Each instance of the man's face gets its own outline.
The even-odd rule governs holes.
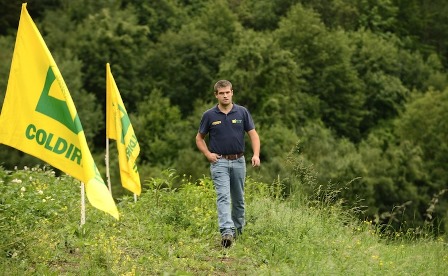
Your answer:
[[[220,89],[219,87],[217,92],[215,92],[215,96],[218,100],[219,104],[224,105],[228,105],[232,103],[233,90],[228,86],[226,87],[221,87]]]

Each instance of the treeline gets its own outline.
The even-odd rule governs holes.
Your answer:
[[[105,66],[109,62],[141,147],[139,170],[143,183],[151,177],[163,175],[168,168],[196,179],[209,174],[206,160],[195,147],[194,139],[202,113],[216,102],[211,88],[218,79],[230,79],[234,85],[234,100],[251,111],[262,141],[262,167],[258,170],[249,169],[250,177],[284,187],[284,197],[295,187],[300,186],[314,197],[316,189],[335,195],[335,200],[345,200],[348,207],[361,207],[360,217],[407,229],[415,229],[429,223],[442,232],[447,229],[448,138],[448,83],[446,70],[448,66],[448,1],[390,0],[277,0],[273,1],[247,0],[170,0],[148,1],[29,0],[27,7],[61,71],[77,108],[88,142],[100,168],[104,172],[105,132]],[[4,100],[22,1],[0,1],[0,102]],[[1,145],[0,156],[3,167],[30,166],[40,161]],[[122,193],[116,162],[111,161],[111,169],[115,191]],[[111,144],[112,159],[116,158],[115,146]]]

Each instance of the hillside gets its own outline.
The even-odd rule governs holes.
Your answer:
[[[0,169],[0,229],[2,237],[0,245],[0,270],[5,275],[344,275],[442,275],[448,268],[448,250],[446,241],[442,238],[433,239],[430,235],[422,233],[396,233],[394,237],[387,238],[369,221],[357,222],[347,211],[343,211],[338,205],[315,204],[296,193],[287,199],[279,198],[275,186],[248,180],[246,188],[247,210],[247,230],[230,249],[220,248],[214,199],[214,191],[210,179],[204,178],[197,184],[191,183],[189,179],[177,176],[174,171],[165,171],[166,178],[154,178],[145,180],[142,196],[135,202],[132,196],[125,196],[117,201],[121,217],[119,221],[87,204],[86,213],[86,224],[80,227],[80,183],[69,176],[56,176],[52,170],[37,167],[32,169],[27,168],[10,172]],[[180,189],[173,189],[174,185],[181,185]]]

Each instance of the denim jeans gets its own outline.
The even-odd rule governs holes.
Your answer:
[[[228,160],[220,157],[217,162],[210,165],[211,176],[213,181],[217,197],[216,199],[217,205],[218,221],[219,229],[222,235],[227,234],[231,234],[235,236],[235,230],[237,230],[240,235],[245,224],[245,213],[244,190],[244,185],[246,173],[246,165],[244,156],[243,156],[235,160]]]

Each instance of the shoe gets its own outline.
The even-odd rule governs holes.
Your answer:
[[[243,231],[242,228],[238,228],[236,232],[235,238],[236,237],[237,238],[241,236],[242,236]]]
[[[224,234],[222,237],[221,245],[226,248],[230,247],[233,241],[233,236],[229,234]]]

